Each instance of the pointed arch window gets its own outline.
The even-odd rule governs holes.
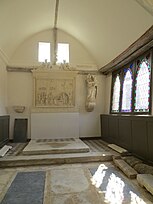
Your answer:
[[[119,75],[117,75],[114,83],[113,91],[112,106],[112,112],[119,112],[119,108],[120,96],[120,85],[121,87],[120,79]]]
[[[150,102],[150,85],[151,79],[150,81],[151,75],[151,71],[150,64],[147,58],[142,60],[138,60],[137,65],[136,81],[135,88],[135,96],[134,111],[137,112],[149,112]]]
[[[126,72],[124,76],[122,95],[122,106],[121,111],[124,112],[131,112],[132,110],[132,81],[133,83],[132,77],[132,73],[130,69],[126,69]]]
[[[116,71],[112,74],[112,86],[111,109],[110,113],[119,113],[126,114],[124,113],[135,114],[150,114],[151,112],[151,88],[152,70],[153,62],[152,64],[153,54],[153,49],[152,49],[147,52],[132,62],[120,69]]]

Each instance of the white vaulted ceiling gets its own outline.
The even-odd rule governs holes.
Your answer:
[[[59,0],[58,18],[57,27],[73,36],[81,42],[93,56],[98,66],[101,67],[108,63],[126,49],[131,44],[136,40],[148,29],[153,25],[153,0],[144,1],[142,0]],[[0,54],[9,59],[18,47],[22,43],[33,35],[44,30],[49,29],[54,27],[55,11],[56,0],[0,0]]]

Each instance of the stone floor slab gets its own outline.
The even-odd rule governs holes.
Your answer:
[[[122,155],[125,154],[129,153],[128,152],[127,150],[115,144],[108,144],[108,147],[112,148],[114,150]]]
[[[35,171],[37,172],[21,172],[17,173],[17,174],[10,187],[4,197],[1,203],[2,204],[31,204],[29,203],[36,204],[42,204],[43,202],[44,183],[45,181],[45,172],[41,172]]]
[[[131,183],[130,183],[128,179],[127,179],[119,172],[117,168],[112,167],[108,167],[103,164],[94,169],[90,169],[90,171],[92,175],[92,179],[93,185],[101,191],[101,195],[102,193],[104,197],[104,201],[107,203],[116,204],[131,204],[129,203],[137,204],[141,203],[143,204],[148,203],[146,204],[151,204],[152,202],[145,198],[143,194],[138,190],[139,188]]]
[[[137,176],[137,180],[140,185],[140,186],[145,187],[153,196],[153,175],[149,174],[138,174]]]
[[[3,184],[4,184],[9,181],[10,177],[11,178],[13,174],[13,172],[3,171],[5,170],[0,170],[0,185]]]
[[[40,166],[22,167],[3,169],[1,169],[0,176],[3,171],[3,177],[12,174],[11,182],[8,176],[7,181],[3,180],[3,187],[2,191],[3,197],[0,194],[0,202],[8,190],[8,186],[10,186],[13,180],[15,175],[19,172],[26,172],[45,171],[46,173],[45,181],[44,198],[43,204],[104,204],[108,203],[113,204],[131,204],[129,203],[138,204],[153,204],[153,196],[149,193],[145,189],[140,187],[135,179],[131,180],[126,177],[120,172],[118,168],[115,168],[112,162],[99,162],[97,163],[68,164],[60,165]],[[93,183],[92,176],[89,170],[93,170],[94,179],[95,179],[96,183]],[[102,180],[101,180],[99,184],[99,179],[104,179],[101,188],[98,187]],[[122,201],[124,195],[124,202]],[[61,189],[64,187],[64,190]],[[95,171],[97,172],[95,175]]]
[[[100,197],[96,191],[97,190],[94,190],[90,188],[89,190],[88,188],[88,191],[83,192],[76,194],[73,196],[74,202],[76,204],[101,204],[106,203],[100,199]]]
[[[51,189],[54,194],[59,194],[74,193],[78,193],[87,190],[89,186],[89,184],[84,172],[82,169],[75,169],[71,168],[69,169],[53,170],[51,173]]]
[[[93,141],[89,142],[93,148],[91,152],[81,153],[61,154],[23,155],[21,154],[17,156],[6,156],[0,159],[0,186],[2,187],[0,190],[0,202],[4,197],[11,184],[14,179],[15,175],[19,172],[46,171],[44,194],[44,199],[43,204],[102,204],[106,203],[115,204],[125,204],[134,203],[149,204],[153,203],[153,196],[145,189],[139,186],[136,179],[130,179],[125,176],[119,169],[114,167],[112,160],[112,156],[115,155],[115,156],[120,155],[108,147],[105,148],[101,143]],[[98,178],[95,174],[96,180],[93,184],[92,176],[89,170],[93,169],[95,171],[93,173],[98,170]],[[51,142],[44,140],[39,140],[38,143]],[[54,140],[52,145],[55,146],[58,142],[58,140]],[[103,183],[100,189],[98,186],[99,186],[103,178]],[[5,164],[6,165],[13,168],[4,168]],[[65,142],[69,142],[68,138]],[[123,203],[123,196],[125,198]],[[129,189],[127,186],[128,183]]]
[[[0,157],[2,157],[13,147],[11,146],[6,145],[4,146],[0,149]]]
[[[53,204],[101,204],[106,203],[102,201],[96,192],[97,191],[87,190],[89,191],[82,192],[75,194],[65,194],[63,195],[59,194],[55,196],[52,197],[51,202]]]
[[[73,197],[73,195],[71,194],[67,194],[63,195],[59,195],[53,196],[51,198],[51,203],[54,204],[75,204]]]
[[[134,168],[133,168],[127,163],[123,160],[121,159],[113,159],[115,165],[121,169],[125,174],[127,176],[132,179],[135,178],[136,178],[136,177],[138,173],[136,172]]]

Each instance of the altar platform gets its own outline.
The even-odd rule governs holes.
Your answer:
[[[22,154],[25,155],[36,155],[43,154],[57,154],[74,153],[78,153],[89,152],[90,150],[88,146],[89,145],[87,145],[79,139],[69,138],[65,138],[67,139],[43,139],[31,140],[27,146],[23,149]]]

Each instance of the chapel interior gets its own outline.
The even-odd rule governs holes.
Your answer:
[[[123,204],[153,204],[153,0],[42,0],[0,0],[0,7],[0,142],[0,204]]]

